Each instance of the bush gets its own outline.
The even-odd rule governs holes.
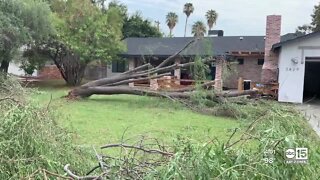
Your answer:
[[[320,159],[320,154],[319,139],[307,124],[303,117],[290,106],[286,106],[273,102],[262,101],[243,105],[239,105],[231,103],[230,107],[244,124],[242,130],[233,132],[228,142],[220,142],[216,138],[211,142],[204,144],[193,144],[189,139],[183,138],[178,138],[176,142],[175,156],[167,165],[155,171],[151,172],[149,178],[170,179],[249,179],[319,179]],[[304,147],[309,149],[309,164],[286,164],[284,153],[286,148],[295,148],[298,147]],[[266,163],[265,158],[269,159],[273,157],[272,163]],[[228,109],[227,104],[223,108]]]
[[[74,167],[78,167],[79,171],[83,173],[91,167],[91,156],[86,151],[74,146],[71,141],[71,135],[58,126],[55,120],[59,116],[49,109],[45,107],[40,107],[25,98],[28,93],[16,82],[9,78],[0,78],[0,114],[1,112],[0,121],[0,179],[17,179],[26,178],[39,169],[45,169],[48,171],[60,174],[63,174],[63,166],[68,163]],[[43,173],[33,174],[31,178],[39,179],[43,179]]]

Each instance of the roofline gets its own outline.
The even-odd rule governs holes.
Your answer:
[[[147,58],[154,57],[163,58],[167,58],[173,55],[155,55],[157,54],[151,55],[137,55],[123,54],[119,54],[120,57],[125,58],[132,58],[149,57]],[[239,54],[232,54],[226,53],[224,54],[217,54],[212,56],[215,57],[244,57],[248,56],[257,57],[264,56],[264,54],[250,54],[246,55],[242,54],[243,55]],[[184,57],[188,57],[188,58],[192,57],[196,57],[197,55],[180,55],[178,56]],[[198,55],[200,56],[211,56],[209,55]]]
[[[182,38],[197,38],[195,37],[128,37],[122,40],[124,41],[128,39],[173,39],[177,38],[175,39]],[[265,35],[251,35],[247,36],[249,35],[245,36],[238,35],[236,36],[207,36],[202,38],[217,38],[232,37],[245,37],[243,38],[248,37],[265,37]]]
[[[281,47],[282,45],[287,44],[293,42],[294,42],[308,38],[314,37],[315,36],[320,35],[320,31],[317,31],[315,32],[301,36],[300,36],[296,38],[281,42],[277,43],[272,46],[272,50],[275,50]]]

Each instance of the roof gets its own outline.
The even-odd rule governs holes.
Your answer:
[[[206,37],[199,40],[188,47],[188,48],[181,52],[182,56],[209,55],[216,55],[214,56],[224,55],[228,52],[235,51],[258,52],[264,52],[264,36],[225,36],[221,37]],[[171,55],[182,49],[187,43],[191,41],[195,37],[176,37],[172,38],[128,38],[124,40],[127,46],[127,51],[121,54],[122,56],[127,57],[150,56],[162,56],[166,57]]]
[[[229,52],[265,52],[265,36],[218,36],[216,37],[205,37],[199,40],[191,45],[186,49],[180,53],[183,56],[208,55],[213,55],[218,56],[225,55]],[[124,41],[127,46],[127,50],[120,55],[126,57],[154,56],[161,57],[168,57],[182,49],[187,43],[194,39],[194,37],[175,37],[171,38],[128,38],[124,40]],[[289,33],[281,37],[281,42],[274,45],[273,48],[277,48],[281,46],[286,43],[309,37],[314,35],[315,33],[303,36],[301,34],[293,33]]]
[[[273,45],[272,49],[275,49],[280,48],[280,47],[289,43],[295,42],[299,42],[304,40],[310,38],[320,35],[320,31],[316,31],[318,32],[314,32],[306,35],[296,34],[295,37],[292,37],[284,40],[279,43]]]

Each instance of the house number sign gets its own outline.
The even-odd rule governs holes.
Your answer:
[[[299,71],[299,67],[286,67],[286,71],[291,71],[292,72]]]

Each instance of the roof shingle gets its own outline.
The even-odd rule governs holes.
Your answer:
[[[221,37],[206,37],[199,40],[195,43],[190,46],[180,54],[184,56],[205,55],[223,55],[227,52],[234,51],[243,51],[260,52],[264,52],[264,36],[225,36]],[[169,56],[175,53],[180,50],[189,42],[194,38],[192,37],[177,37],[173,38],[128,38],[124,40],[127,46],[127,51],[121,54],[125,57],[136,56]],[[243,37],[242,41],[240,37]]]

